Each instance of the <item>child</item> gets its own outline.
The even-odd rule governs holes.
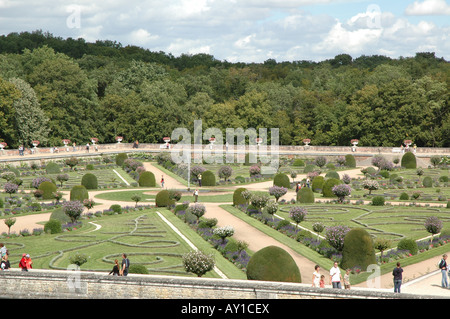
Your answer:
[[[320,281],[319,286],[320,284],[320,288],[325,288],[325,275],[321,275]]]
[[[344,276],[344,288],[346,289],[350,289],[350,278],[349,280],[350,269],[348,269],[347,268],[346,273]]]

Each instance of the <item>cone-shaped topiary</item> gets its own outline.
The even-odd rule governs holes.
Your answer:
[[[202,186],[215,186],[216,184],[216,179],[214,173],[211,171],[208,170],[202,173]]]
[[[268,246],[258,251],[251,257],[247,266],[247,279],[252,280],[287,282],[301,283],[301,275],[299,269],[294,260],[284,249],[274,246]]]
[[[245,188],[239,188],[235,190],[233,194],[233,206],[245,205],[247,202],[245,198],[241,195],[242,192],[248,190]]]
[[[57,191],[57,186],[53,183],[49,181],[45,181],[40,184],[38,189],[42,191],[43,191],[42,199],[46,200],[50,199],[54,199],[53,193]]]
[[[85,186],[81,185],[76,185],[74,186],[73,186],[70,192],[70,201],[74,201],[77,200],[83,203],[84,199],[89,199],[89,196],[88,191]]]
[[[92,189],[97,189],[98,187],[98,182],[97,178],[94,174],[90,173],[84,174],[81,180],[81,185],[85,186],[87,190]]]
[[[284,187],[290,189],[290,181],[289,177],[285,174],[281,173],[279,173],[274,176],[273,183],[274,186]]]
[[[415,155],[414,154],[410,152],[406,152],[402,157],[401,162],[401,166],[408,169],[413,169],[417,168],[417,164]]]
[[[155,177],[153,173],[149,171],[143,171],[139,176],[139,181],[138,179],[139,186],[144,187],[155,187],[156,185],[156,181]]]
[[[345,269],[356,267],[358,267],[363,270],[366,270],[368,266],[372,264],[376,264],[375,250],[374,250],[372,237],[370,235],[365,229],[361,228],[354,228],[347,233],[344,238],[343,250],[342,255],[341,267]]]
[[[309,203],[314,203],[315,201],[315,197],[313,192],[310,188],[306,187],[302,187],[297,193],[297,202],[300,203],[304,204]]]

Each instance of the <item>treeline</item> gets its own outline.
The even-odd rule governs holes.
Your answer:
[[[0,140],[15,148],[21,144],[30,145],[32,140],[39,140],[43,146],[61,145],[61,139],[67,138],[79,144],[88,142],[91,137],[97,137],[100,143],[111,143],[119,135],[129,142],[136,140],[145,143],[162,143],[163,136],[170,136],[173,129],[183,126],[193,132],[195,120],[202,119],[204,132],[208,127],[220,128],[225,133],[225,128],[279,128],[281,145],[301,145],[304,138],[310,138],[312,145],[350,145],[350,139],[359,139],[361,146],[400,146],[403,140],[410,139],[420,147],[450,147],[450,123],[449,100],[450,67],[448,62],[428,52],[418,53],[413,57],[390,58],[383,56],[363,56],[354,58],[345,53],[321,62],[305,61],[278,62],[270,59],[262,63],[233,63],[218,60],[207,54],[173,56],[163,52],[155,52],[134,46],[123,46],[115,41],[99,41],[88,43],[82,39],[63,39],[41,31],[8,34],[0,37]]]

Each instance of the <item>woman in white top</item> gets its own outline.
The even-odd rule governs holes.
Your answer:
[[[318,288],[320,287],[320,278],[321,276],[319,272],[321,266],[317,265],[315,267],[315,270],[313,274],[312,281],[312,286]]]

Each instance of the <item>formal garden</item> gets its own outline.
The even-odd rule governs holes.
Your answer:
[[[234,238],[234,226],[218,227],[217,220],[205,217],[207,203],[219,203],[221,209],[241,219],[326,269],[330,268],[333,261],[338,261],[342,267],[352,269],[352,281],[356,283],[366,280],[370,273],[366,272],[367,260],[362,261],[355,251],[347,251],[343,248],[358,247],[357,251],[368,250],[372,263],[379,264],[383,272],[390,271],[396,262],[401,259],[404,266],[441,255],[448,250],[447,244],[450,239],[450,190],[448,181],[449,159],[443,156],[432,158],[430,167],[417,167],[413,153],[390,161],[380,155],[373,156],[370,167],[356,167],[354,156],[281,157],[277,175],[262,176],[259,164],[250,164],[247,157],[243,163],[227,164],[212,164],[204,163],[191,165],[189,173],[185,164],[175,164],[165,152],[154,154],[143,152],[93,158],[68,158],[48,162],[44,165],[22,163],[18,166],[3,165],[0,174],[2,191],[0,205],[1,217],[8,226],[8,233],[2,233],[1,238],[11,252],[11,264],[16,263],[24,251],[31,254],[36,268],[66,269],[70,263],[80,264],[82,270],[109,271],[125,249],[132,259],[133,272],[159,274],[220,276],[210,267],[202,273],[185,265],[192,248],[164,219],[173,225],[202,251],[206,252],[203,258],[214,264],[229,278],[247,278],[248,264],[256,252],[250,251],[247,243]],[[52,217],[42,228],[30,230],[15,230],[13,217],[51,212]],[[145,169],[143,163],[150,163],[166,175],[174,178],[182,185],[190,185],[192,189],[162,189],[157,176]],[[122,202],[128,205],[113,205],[101,210],[95,209],[101,200]],[[364,234],[357,234],[354,243],[343,244],[352,230],[364,230]],[[361,248],[356,244],[365,236],[370,239],[371,245]],[[199,203],[193,203],[192,188],[200,188]],[[203,187],[198,187],[200,174]],[[93,191],[100,192],[94,196],[88,195]]]

